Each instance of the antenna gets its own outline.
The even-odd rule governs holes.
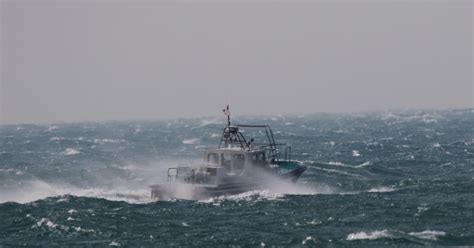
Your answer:
[[[224,113],[227,117],[228,122],[227,127],[230,127],[230,114],[229,105],[226,105],[228,106],[224,109],[223,110]]]

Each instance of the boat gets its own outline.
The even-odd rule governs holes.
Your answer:
[[[208,149],[204,152],[202,165],[194,166],[180,166],[167,169],[167,182],[151,185],[151,198],[159,200],[180,199],[202,199],[209,197],[237,194],[254,190],[271,189],[272,183],[282,181],[295,183],[307,168],[300,162],[291,159],[291,146],[283,143],[276,143],[273,132],[269,125],[251,125],[245,124],[231,125],[229,105],[223,110],[227,118],[227,125],[223,130],[218,148]],[[262,136],[259,142],[244,136],[246,130],[257,130]],[[284,155],[281,159],[282,151],[284,151]]]

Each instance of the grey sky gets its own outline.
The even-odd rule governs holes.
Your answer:
[[[473,107],[473,1],[308,1],[304,2],[240,1],[209,2],[119,1],[1,1],[1,101],[0,123],[119,120],[124,119],[157,119],[206,115],[219,115],[222,108],[229,103],[235,114],[263,114],[384,110],[390,108],[460,108]]]

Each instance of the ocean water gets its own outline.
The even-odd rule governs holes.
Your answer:
[[[180,119],[164,121],[147,121],[37,125],[0,125],[0,247],[23,246],[136,247],[141,246],[173,247],[190,246],[278,247],[297,246],[337,247],[344,246],[354,247],[474,245],[474,109],[448,110],[382,112],[351,114],[316,114],[297,116],[235,117],[235,122],[252,124],[263,123],[271,125],[277,141],[292,144],[293,159],[302,161],[308,168],[295,187],[291,185],[195,201],[189,200],[151,201],[148,185],[165,180],[166,168],[180,164],[197,163],[204,149],[218,145],[225,118]]]

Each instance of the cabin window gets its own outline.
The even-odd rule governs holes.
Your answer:
[[[265,154],[263,153],[256,153],[258,154],[253,154],[252,157],[252,159],[254,162],[259,161],[264,161],[265,159]]]
[[[231,154],[223,153],[221,155],[221,165],[227,169],[228,171],[230,170]]]
[[[216,176],[217,174],[217,168],[207,168],[207,173],[211,176]]]
[[[255,166],[264,166],[265,164],[265,154],[263,153],[257,153],[252,155],[252,164]]]
[[[219,161],[218,154],[214,153],[209,153],[207,159],[209,164],[218,165],[219,163]]]
[[[233,156],[233,168],[236,173],[239,174],[243,171],[244,167],[245,158],[243,154],[236,154],[234,155]]]

